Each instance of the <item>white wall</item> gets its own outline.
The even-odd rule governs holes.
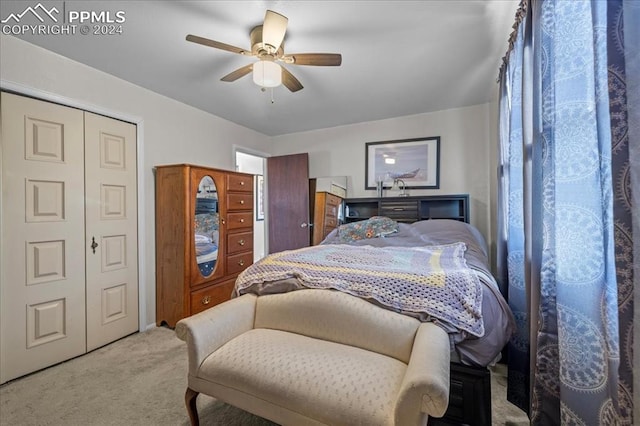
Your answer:
[[[4,86],[21,87],[51,94],[56,97],[67,99],[99,112],[110,111],[139,122],[143,130],[141,150],[138,154],[141,180],[138,184],[142,202],[139,207],[144,213],[145,220],[140,232],[140,249],[143,256],[141,264],[146,305],[146,325],[152,325],[155,321],[155,226],[154,217],[155,207],[153,166],[163,164],[190,163],[234,171],[233,144],[268,152],[270,144],[266,136],[145,89],[10,36],[0,35],[0,77]]]
[[[410,195],[427,195],[468,193],[470,197],[470,207],[471,223],[478,228],[489,242],[491,234],[490,213],[490,188],[494,173],[491,169],[492,137],[490,122],[492,103],[469,107],[362,123],[274,137],[272,151],[274,155],[280,155],[309,152],[310,177],[325,176],[348,176],[348,197],[375,197],[375,190],[365,190],[365,143],[370,142],[436,136],[441,136],[440,190],[410,190]]]

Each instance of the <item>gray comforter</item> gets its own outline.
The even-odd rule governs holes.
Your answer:
[[[467,264],[475,273],[482,284],[482,296],[481,313],[485,333],[479,337],[444,323],[437,324],[446,329],[450,338],[452,359],[469,365],[487,366],[498,360],[502,349],[515,329],[513,316],[494,279],[489,271],[487,249],[484,239],[477,229],[467,223],[451,220],[429,220],[408,224],[398,223],[398,232],[390,234],[382,238],[371,238],[349,242],[348,245],[382,247],[414,247],[440,245],[462,242],[467,246],[464,255]],[[268,294],[295,290],[303,287],[301,281],[292,278],[281,280],[261,283],[236,291],[235,295],[248,292],[259,294]],[[334,230],[321,244],[346,244],[337,237],[338,230]],[[375,299],[370,302],[376,303]]]
[[[482,234],[474,227],[463,222],[452,220],[428,220],[407,224],[399,223],[397,233],[391,234],[383,238],[375,238],[356,241],[349,244],[362,245],[370,245],[379,247],[390,246],[411,246],[449,244],[455,242],[464,242],[467,247],[465,254],[467,265],[475,270],[483,284],[482,314],[485,331],[483,337],[476,337],[464,332],[460,333],[456,330],[448,330],[454,349],[454,355],[464,364],[485,366],[493,363],[499,358],[500,352],[506,344],[515,330],[515,322],[511,311],[490,271],[487,246]],[[323,244],[339,243],[336,229],[323,240]]]

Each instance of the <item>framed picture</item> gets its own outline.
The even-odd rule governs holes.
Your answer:
[[[256,202],[256,207],[255,209],[256,213],[256,221],[264,220],[264,175],[257,175],[255,180],[256,184],[255,196]]]
[[[420,138],[366,143],[365,152],[365,189],[376,189],[377,182],[382,181],[384,188],[390,188],[396,178],[403,181],[406,188],[425,189],[439,189],[440,136]]]

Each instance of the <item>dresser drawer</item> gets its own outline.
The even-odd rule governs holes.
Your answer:
[[[191,298],[190,303],[191,311],[191,315],[198,313],[230,299],[235,283],[235,278],[233,279],[209,286],[202,289],[191,292]]]
[[[418,212],[418,203],[415,201],[384,201],[380,203],[380,208],[381,212],[390,211],[401,211]]]
[[[325,219],[325,229],[328,228],[329,228],[333,229],[337,227],[337,220],[335,217],[327,216]]]
[[[240,232],[242,233],[228,234],[227,237],[227,253],[232,254],[253,249],[253,232]]]
[[[230,230],[244,228],[251,228],[253,225],[253,214],[250,210],[250,212],[245,212],[229,213],[227,216],[227,228]]]
[[[250,193],[234,193],[230,194],[227,194],[227,210],[252,210],[253,200],[253,195]]]
[[[467,366],[455,363],[450,363],[450,392],[449,405],[443,419],[445,425],[454,424],[491,424],[491,376],[489,370],[485,368]]]
[[[342,201],[343,200],[339,197],[329,193],[327,193],[326,198],[326,204],[329,205],[336,207],[340,205]]]
[[[230,274],[240,273],[241,272],[253,263],[253,252],[240,253],[242,254],[229,255],[227,258],[227,273]]]
[[[380,206],[380,215],[385,216],[398,221],[405,222],[413,222],[418,220],[418,204],[414,201],[395,201],[393,202],[382,202]]]
[[[336,205],[327,204],[325,210],[325,214],[328,218],[329,217],[337,218],[338,214],[338,206]]]
[[[253,175],[244,175],[228,174],[227,177],[227,191],[232,191],[251,192],[253,188]]]

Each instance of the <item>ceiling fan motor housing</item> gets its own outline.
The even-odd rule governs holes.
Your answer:
[[[284,51],[284,41],[280,44],[279,48],[275,51],[274,46],[263,43],[263,25],[255,26],[251,31],[250,35],[251,45],[251,53],[261,59],[265,59],[270,57],[274,60],[282,58]]]

